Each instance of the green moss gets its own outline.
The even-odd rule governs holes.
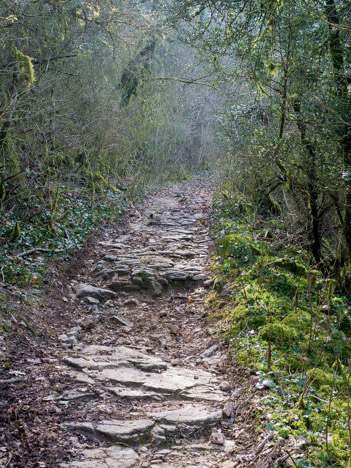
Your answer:
[[[29,56],[24,54],[16,48],[15,47],[15,52],[18,70],[22,73],[27,86],[28,87],[32,86],[34,83],[35,79],[34,68],[32,62],[33,59]]]
[[[285,259],[280,259],[275,262],[274,265],[282,269],[290,272],[299,276],[305,277],[307,276],[307,272],[306,268],[302,263],[298,262],[291,261],[284,258]]]
[[[330,392],[330,386],[332,385],[333,379],[333,374],[328,372],[323,371],[323,370],[318,368],[314,368],[307,371],[307,374],[309,378],[313,381],[313,385],[318,388],[322,386],[328,386]]]
[[[19,225],[20,224],[16,222],[16,223],[12,229],[10,235],[10,241],[13,243],[17,243],[19,240],[21,236],[21,230]]]
[[[266,323],[266,316],[262,313],[255,309],[251,309],[242,305],[236,308],[231,315],[232,328],[232,332],[238,332],[245,329],[252,329],[252,328],[256,329],[262,326]]]
[[[276,323],[271,323],[264,326],[260,331],[258,335],[262,340],[269,341],[269,337],[273,343],[277,346],[283,347],[287,347],[290,343],[298,339],[298,333],[292,328],[282,323],[274,322]]]
[[[296,330],[298,330],[302,332],[308,332],[310,324],[310,314],[302,310],[297,310],[295,311],[290,313],[283,319],[282,323],[287,326]]]

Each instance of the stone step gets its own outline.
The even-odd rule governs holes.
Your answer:
[[[173,438],[185,431],[190,434],[195,431],[186,431],[186,427],[197,426],[201,426],[203,432],[217,424],[222,420],[222,411],[204,405],[194,404],[189,404],[180,408],[146,413],[147,418],[140,419],[120,420],[115,419],[111,420],[105,420],[98,422],[68,422],[63,426],[68,429],[77,430],[90,436],[96,439],[116,443],[120,442],[141,445],[156,439],[156,443],[160,442],[160,436],[165,443],[169,437]]]

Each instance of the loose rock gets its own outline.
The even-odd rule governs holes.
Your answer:
[[[231,386],[229,382],[227,381],[222,381],[219,386],[220,390],[225,391],[229,391],[231,388]]]
[[[225,443],[225,436],[220,432],[216,432],[218,431],[212,433],[210,437],[210,442],[217,445],[224,445]]]

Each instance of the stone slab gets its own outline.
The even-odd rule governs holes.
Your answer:
[[[113,369],[123,367],[135,367],[135,368],[150,372],[157,372],[167,368],[167,364],[159,358],[125,346],[112,347],[93,345],[92,346],[88,346],[81,351],[77,357],[67,357],[63,360],[68,364],[81,370],[85,369],[100,370],[107,368]]]
[[[215,410],[212,408],[202,405],[187,405],[180,409],[160,412],[154,413],[147,413],[148,417],[152,418],[158,421],[163,421],[170,424],[179,424],[194,425],[199,424],[206,425],[216,423],[222,419],[222,410]]]
[[[130,448],[115,446],[107,448],[102,448],[86,450],[82,453],[82,460],[78,461],[72,461],[72,463],[60,465],[64,468],[131,468],[139,466],[140,459],[135,451]]]
[[[116,383],[120,383],[135,386],[144,386],[145,388],[160,392],[167,392],[174,393],[189,389],[197,385],[206,385],[210,383],[212,379],[212,375],[210,373],[200,370],[194,370],[183,368],[170,368],[157,374],[155,373],[147,373],[135,368],[123,368],[123,371],[119,369],[118,370],[106,368],[102,370],[101,375],[103,379]]]
[[[155,423],[155,421],[151,419],[137,419],[135,420],[111,420],[101,421],[100,423],[80,422],[67,422],[64,426],[68,428],[75,429],[92,435],[100,439],[102,438],[111,442],[134,442],[144,436],[147,437]]]

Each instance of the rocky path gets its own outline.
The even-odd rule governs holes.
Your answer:
[[[223,427],[232,426],[234,413],[232,387],[223,375],[221,368],[225,356],[207,328],[202,326],[209,316],[205,306],[206,290],[210,283],[207,265],[211,247],[209,232],[209,213],[211,205],[211,192],[207,183],[199,181],[186,186],[165,189],[148,205],[120,232],[110,233],[99,245],[99,260],[91,264],[91,270],[72,284],[73,293],[79,304],[80,324],[59,337],[67,351],[64,361],[77,384],[61,399],[89,398],[89,411],[82,420],[68,420],[65,425],[66,430],[84,438],[86,447],[73,462],[62,466],[79,468],[122,467],[233,467],[238,465],[232,458],[235,443],[224,436]]]
[[[99,242],[98,259],[91,262],[91,268],[72,282],[71,300],[76,304],[76,324],[59,338],[65,350],[63,374],[68,373],[75,383],[60,397],[61,403],[82,400],[87,402],[83,411],[77,412],[62,425],[72,435],[72,439],[81,449],[75,451],[75,459],[60,466],[75,468],[121,468],[134,467],[169,468],[257,466],[246,464],[245,443],[238,444],[235,440],[244,430],[237,425],[238,403],[242,400],[245,389],[235,387],[224,371],[225,354],[214,337],[215,331],[209,327],[208,311],[205,304],[206,290],[210,285],[208,261],[211,250],[211,241],[209,233],[209,214],[211,207],[211,191],[207,182],[199,181],[162,190],[156,197],[147,199],[144,206],[127,225],[107,234],[105,239]]]
[[[128,222],[104,229],[105,234],[89,253],[80,250],[68,263],[60,275],[49,276],[42,293],[35,302],[36,328],[22,333],[13,344],[6,357],[0,383],[0,466],[33,468],[125,468],[129,467],[170,468],[239,468],[291,466],[289,453],[283,449],[285,443],[271,433],[256,435],[254,417],[265,427],[269,420],[260,407],[260,399],[266,397],[269,390],[256,385],[261,376],[248,374],[234,366],[218,338],[217,330],[206,302],[211,286],[209,262],[213,247],[210,236],[211,185],[207,180],[195,180],[182,185],[167,187],[147,197],[143,205],[128,218]]]

